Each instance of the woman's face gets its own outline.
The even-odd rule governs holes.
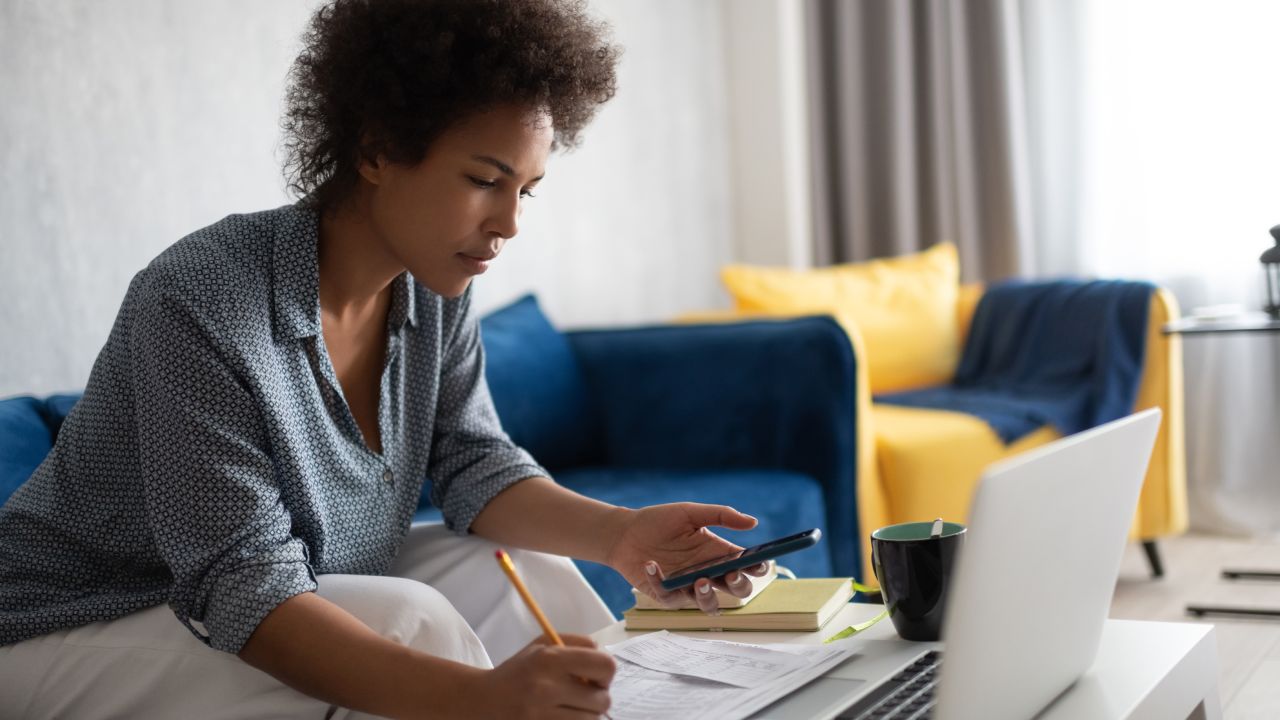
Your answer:
[[[484,273],[508,240],[517,234],[523,199],[541,181],[554,133],[547,115],[531,115],[525,107],[504,107],[468,119],[454,126],[433,142],[421,163],[412,167],[387,162],[361,167],[361,174],[371,185],[367,213],[373,230],[391,254],[424,286],[442,297],[461,296],[474,276]]]

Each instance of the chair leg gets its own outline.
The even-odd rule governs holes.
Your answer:
[[[1156,541],[1152,540],[1147,540],[1142,542],[1143,548],[1150,566],[1153,579],[1158,579],[1164,577],[1164,569]]]

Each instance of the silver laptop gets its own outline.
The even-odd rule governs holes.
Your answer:
[[[869,639],[858,656],[755,715],[752,719],[933,720],[1030,720],[1073,684],[1095,660],[1128,533],[1160,422],[1160,411],[1154,408],[1057,441],[987,467],[972,504],[966,543],[960,557],[943,624],[943,644]]]

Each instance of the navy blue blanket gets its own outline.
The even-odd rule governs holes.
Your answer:
[[[1049,423],[1066,436],[1131,414],[1138,390],[1143,366],[1150,297],[1155,287],[1146,283],[1114,281],[1060,281],[1040,283],[1014,282],[991,288],[981,297],[953,385],[876,397],[877,403],[950,410],[976,415],[988,423],[1009,444]]]

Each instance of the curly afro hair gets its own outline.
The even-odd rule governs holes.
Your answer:
[[[615,66],[622,49],[612,44],[608,26],[588,16],[584,0],[333,0],[316,11],[303,37],[304,48],[291,69],[282,124],[285,177],[289,188],[313,208],[333,212],[357,185],[360,160],[386,159],[411,166],[422,161],[430,144],[457,121],[502,105],[516,104],[548,113],[554,130],[552,149],[573,148],[598,107],[616,93]]]

